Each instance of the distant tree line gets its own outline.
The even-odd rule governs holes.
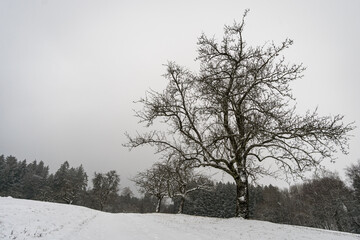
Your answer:
[[[26,160],[18,161],[15,157],[0,155],[0,196],[9,196],[20,198],[80,205],[99,210],[116,213],[123,212],[144,213],[160,211],[159,201],[153,191],[143,189],[143,197],[135,197],[132,191],[127,187],[119,189],[120,178],[116,171],[110,171],[106,173],[95,173],[92,179],[92,188],[88,187],[88,176],[81,165],[75,168],[70,166],[68,162],[64,162],[54,174],[49,174],[49,167],[42,162],[33,161],[29,164]],[[348,186],[335,174],[329,174],[292,186],[288,189],[280,189],[274,186],[258,186],[250,185],[249,191],[250,199],[249,214],[251,219],[264,220],[279,223],[305,226],[349,232],[360,233],[360,162],[347,168],[347,175],[350,181]],[[182,176],[175,161],[170,163],[178,172],[169,170],[162,164],[155,164],[151,170],[143,172],[144,178],[149,177],[152,171],[167,169],[161,173],[178,174],[178,179],[171,182],[165,182],[165,191],[161,198],[169,197],[173,201],[166,201],[160,212],[176,213],[180,210],[185,214],[225,218],[235,217],[234,208],[236,208],[236,184],[230,183],[214,182],[207,178],[199,177],[190,170],[186,170]],[[207,188],[197,188],[196,185],[205,181]],[[191,181],[185,180],[184,176],[191,177]],[[140,173],[135,178],[140,181]],[[158,173],[152,176],[163,176]],[[171,195],[165,192],[170,190]],[[174,184],[175,181],[182,184]],[[196,191],[188,191],[196,188]],[[180,190],[175,189],[182,186]]]
[[[330,174],[320,178],[315,178],[304,183],[292,186],[288,189],[280,189],[272,185],[266,186],[256,186],[250,185],[249,192],[252,200],[250,202],[250,219],[263,220],[278,223],[305,226],[333,230],[360,233],[360,208],[359,189],[348,187],[339,177],[334,174]],[[233,183],[224,183],[220,182],[214,184],[214,191],[199,191],[190,193],[184,208],[184,213],[194,215],[226,218],[235,217],[233,209],[237,206],[234,200],[236,196],[236,185]],[[175,208],[179,201],[174,201]],[[358,164],[357,168],[360,169]]]
[[[92,188],[88,187],[88,176],[81,164],[79,167],[71,167],[66,160],[53,175],[49,173],[49,167],[45,165],[43,161],[34,161],[29,163],[25,160],[19,162],[15,156],[8,156],[0,155],[0,196],[11,196],[17,198],[27,199],[79,205],[103,211],[112,212],[136,212],[141,213],[154,212],[156,203],[155,199],[148,194],[139,199],[134,196],[130,189],[125,187],[122,191],[119,190],[120,176],[113,170],[106,173],[94,173],[94,177],[91,179],[92,183]]]

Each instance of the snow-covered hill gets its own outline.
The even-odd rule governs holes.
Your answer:
[[[128,240],[145,240],[149,239],[168,240],[190,240],[205,239],[209,240],[236,239],[314,239],[319,240],[342,239],[360,239],[359,235],[294,226],[276,224],[259,221],[235,219],[223,219],[199,217],[183,215],[161,214],[113,214],[100,212],[83,207],[35,201],[7,198],[0,198],[0,240],[15,239],[22,239],[81,240],[90,239],[109,240],[113,239]]]

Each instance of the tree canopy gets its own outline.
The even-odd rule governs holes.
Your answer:
[[[320,116],[316,110],[308,112],[299,116],[289,83],[302,77],[305,69],[302,64],[288,64],[282,54],[294,41],[287,39],[279,45],[272,42],[256,47],[249,46],[243,38],[244,22],[247,10],[242,20],[224,28],[224,36],[220,42],[203,34],[198,38],[198,55],[197,59],[200,63],[199,73],[194,73],[173,62],[169,62],[164,76],[169,83],[162,93],[151,90],[139,102],[143,105],[143,109],[137,113],[137,117],[149,127],[158,119],[168,125],[168,131],[156,130],[134,136],[128,135],[130,148],[148,144],[157,147],[158,152],[175,151],[184,159],[196,162],[198,166],[207,166],[222,170],[232,176],[237,186],[237,216],[248,217],[248,177],[256,178],[260,174],[272,174],[260,164],[266,160],[272,160],[285,174],[300,175],[305,171],[319,166],[322,160],[326,158],[333,159],[336,149],[346,153],[349,132],[354,128],[352,124],[344,124],[342,115],[328,116]]]

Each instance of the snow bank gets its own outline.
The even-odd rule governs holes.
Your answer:
[[[312,239],[316,240],[347,239],[360,239],[359,235],[294,226],[284,225],[252,220],[207,218],[183,215],[161,214],[115,214],[105,213],[77,206],[8,198],[0,198],[0,240],[17,239],[81,240],[95,240],[100,239],[142,240],[146,239],[169,240],[211,240],[234,239]]]

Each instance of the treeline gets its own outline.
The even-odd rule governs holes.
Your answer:
[[[333,230],[360,233],[360,209],[359,188],[352,189],[346,186],[344,182],[337,176],[332,173],[327,176],[313,179],[305,183],[293,186],[288,189],[280,189],[272,185],[266,186],[250,186],[249,192],[250,198],[250,218],[253,219],[269,221],[276,223],[305,226]],[[184,208],[184,213],[194,215],[227,218],[234,217],[234,213],[236,192],[236,187],[234,183],[220,183],[214,184],[214,191],[201,191],[190,193]],[[174,205],[178,204],[177,200]]]
[[[140,213],[155,212],[157,205],[157,199],[147,192],[140,198],[135,197],[131,190],[127,187],[119,189],[120,178],[116,171],[110,171],[106,173],[95,173],[91,180],[93,186],[88,188],[88,176],[81,165],[75,168],[70,166],[68,162],[64,162],[54,174],[49,174],[49,167],[42,162],[34,161],[30,163],[19,161],[13,156],[5,157],[1,155],[0,160],[0,196],[9,196],[20,198],[74,204],[109,212],[127,212]],[[315,178],[302,184],[295,185],[287,189],[280,189],[271,185],[267,186],[253,186],[249,187],[250,201],[250,219],[264,220],[279,223],[305,226],[349,232],[360,233],[360,163],[350,166],[347,170],[347,174],[351,182],[348,187],[336,174],[329,174],[320,178]],[[227,218],[234,217],[234,213],[236,193],[236,186],[232,183],[213,182],[208,189],[190,192],[186,197],[183,213],[194,215]],[[178,212],[181,197],[177,196],[162,207],[161,212],[172,213]]]
[[[156,200],[151,197],[147,194],[142,198],[136,198],[129,188],[125,188],[120,191],[119,188],[120,178],[116,171],[110,171],[106,173],[95,173],[91,180],[92,184],[91,188],[88,187],[88,176],[81,164],[79,167],[70,167],[69,162],[64,162],[54,174],[49,174],[49,167],[45,165],[43,161],[38,162],[34,161],[29,163],[25,160],[19,162],[16,157],[12,156],[5,157],[1,154],[0,159],[0,196],[11,196],[17,198],[72,204],[84,206],[99,210],[111,212],[135,212],[142,213],[155,212]]]

